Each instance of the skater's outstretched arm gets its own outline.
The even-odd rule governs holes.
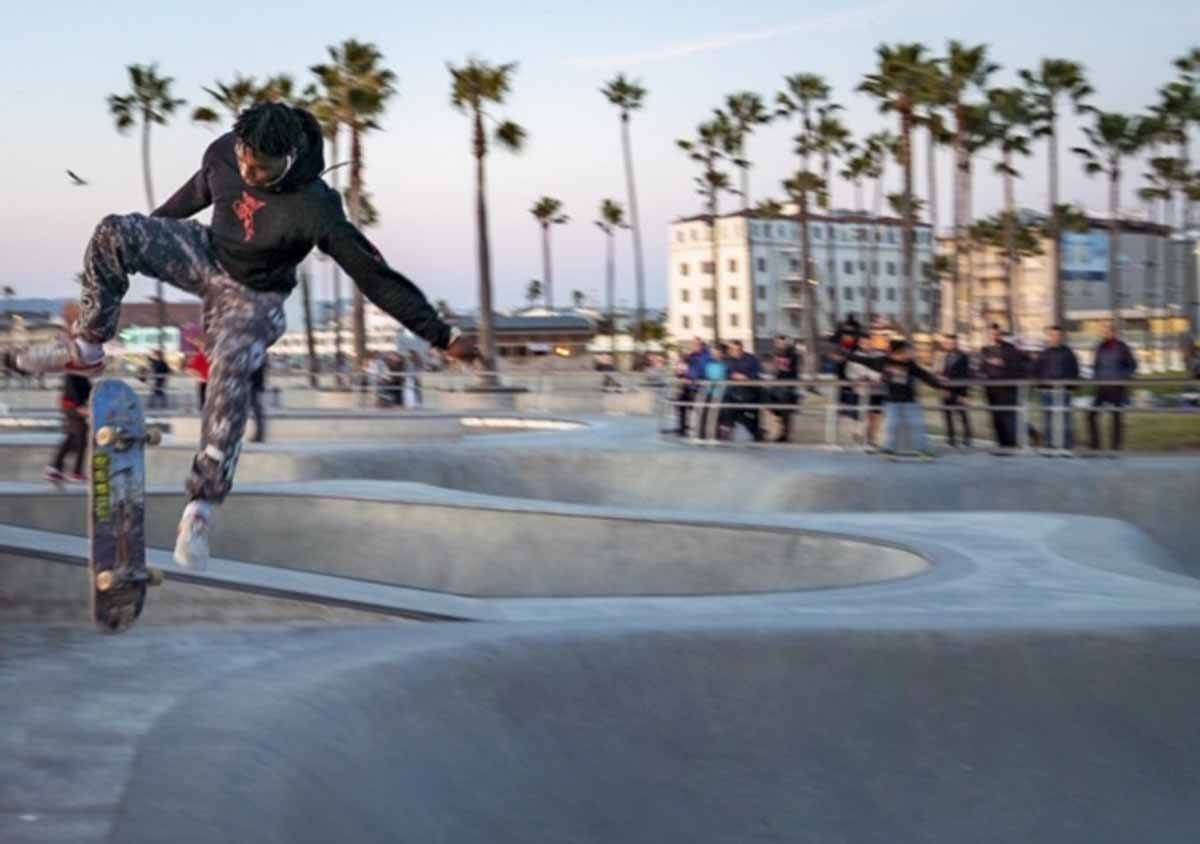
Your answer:
[[[327,214],[330,222],[317,246],[336,261],[369,300],[416,334],[439,349],[445,349],[450,342],[451,330],[439,317],[422,292],[408,278],[391,268],[364,235],[345,218],[339,197],[330,190],[331,198]]]
[[[185,219],[208,207],[213,202],[204,165],[193,177],[175,192],[171,197],[152,213],[152,216],[176,219]]]

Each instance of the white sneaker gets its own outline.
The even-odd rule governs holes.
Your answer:
[[[209,530],[212,508],[208,501],[196,500],[188,503],[185,508],[179,525],[174,553],[174,561],[182,567],[198,571],[206,569],[209,558]]]
[[[35,375],[57,373],[69,373],[87,376],[97,374],[103,370],[105,365],[105,358],[103,346],[87,344],[63,334],[50,341],[32,346],[18,353],[16,357],[16,368],[21,372],[28,375]]]

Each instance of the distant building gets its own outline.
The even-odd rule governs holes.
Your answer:
[[[493,320],[498,354],[501,358],[520,359],[551,355],[566,358],[583,356],[596,332],[595,324],[588,318],[560,314],[551,316],[514,316],[496,315]],[[478,318],[474,316],[457,316],[448,320],[466,334],[478,335]]]
[[[776,334],[803,336],[806,324],[806,283],[815,283],[818,330],[827,334],[840,319],[853,312],[863,323],[868,313],[899,323],[903,313],[902,221],[889,217],[874,217],[864,212],[836,211],[830,215],[811,215],[809,225],[811,270],[806,274],[801,271],[800,226],[794,216],[764,217],[746,211],[720,216],[717,225],[719,267],[713,268],[708,216],[695,216],[677,220],[670,225],[668,332],[677,341],[693,336],[713,339],[713,287],[719,290],[719,336],[724,340],[738,339],[762,351]],[[916,324],[923,327],[933,321],[935,290],[926,280],[932,276],[933,240],[929,225],[917,224],[914,266],[917,286],[914,302]]]

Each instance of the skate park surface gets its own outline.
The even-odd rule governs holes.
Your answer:
[[[177,571],[168,557],[191,453],[185,429],[148,457],[150,556],[169,576],[129,635],[101,639],[86,623],[84,496],[37,482],[53,435],[12,434],[0,438],[0,755],[0,842],[114,841],[723,842],[1191,841],[1200,819],[1200,737],[1193,720],[1200,689],[1200,460],[1182,456],[1076,460],[955,455],[931,464],[889,464],[858,454],[803,449],[697,448],[659,439],[653,418],[513,415],[506,421],[442,414],[390,426],[388,439],[360,421],[306,423],[275,444],[245,447],[234,492],[214,521],[214,563],[202,574]]]

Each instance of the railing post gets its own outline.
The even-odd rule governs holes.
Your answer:
[[[1030,394],[1028,382],[1022,382],[1017,385],[1017,438],[1018,450],[1025,451],[1029,449],[1029,398]]]

